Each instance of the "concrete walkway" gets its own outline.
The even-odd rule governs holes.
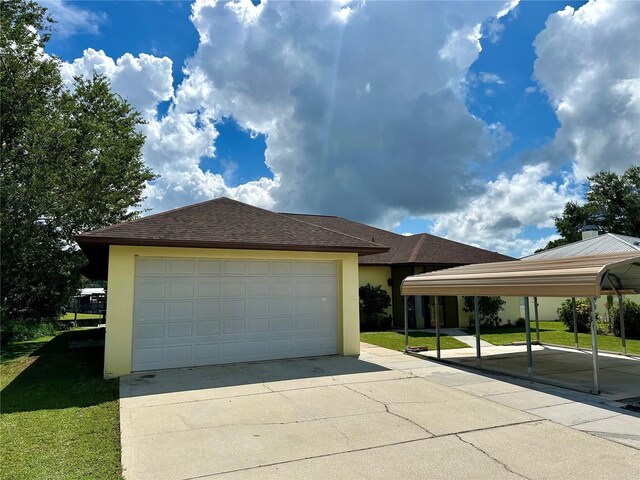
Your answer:
[[[123,470],[126,479],[303,478],[356,479],[419,478],[521,479],[594,478],[636,479],[640,462],[640,417],[615,407],[535,385],[526,385],[468,372],[425,359],[419,359],[379,347],[363,344],[361,358],[329,357],[170,370],[135,374],[120,379],[120,403]]]
[[[474,335],[470,335],[462,329],[456,328],[440,328],[440,333],[447,336],[454,337],[461,342],[466,344],[471,347],[475,349],[476,345],[476,338]],[[480,339],[481,348],[486,347],[493,347],[494,345],[490,343]],[[426,329],[425,332],[436,334],[436,329]]]

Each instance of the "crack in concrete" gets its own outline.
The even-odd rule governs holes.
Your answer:
[[[396,413],[389,410],[389,404],[386,403],[351,388],[347,385],[344,385],[344,387],[351,391],[361,395],[368,399],[384,406],[387,413],[388,413],[394,416],[402,419],[410,423],[419,428],[431,436],[435,436],[431,432],[421,425],[408,418],[402,416]]]
[[[486,456],[487,457],[503,467],[507,471],[524,479],[529,480],[533,479],[513,470],[507,465],[501,461],[494,457],[486,451],[476,445],[472,442],[464,439],[460,436],[461,435],[457,433],[453,435],[455,435],[458,439],[464,443],[469,445]]]
[[[487,431],[517,425],[540,422],[540,420],[532,420],[523,422],[475,429],[454,433],[450,433],[428,437],[388,443],[381,445],[377,445],[344,451],[315,455],[294,459],[258,465],[236,469],[190,477],[185,477],[180,480],[195,480],[251,470],[268,467],[288,464],[302,461],[361,452],[400,445],[408,444],[425,441],[429,441],[452,436],[457,436],[462,434]],[[528,480],[532,479],[516,472],[511,471],[509,468],[480,449],[476,445],[471,445],[475,448],[479,450],[491,459],[504,466],[508,471]],[[463,442],[468,443],[464,440],[460,438]]]

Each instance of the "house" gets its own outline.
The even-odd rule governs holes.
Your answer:
[[[389,294],[392,300],[392,304],[388,312],[393,318],[393,327],[404,328],[404,307],[400,293],[400,284],[406,276],[470,264],[514,260],[511,257],[424,233],[407,236],[398,234],[336,216],[285,214],[285,215],[352,236],[383,244],[390,248],[387,252],[359,257],[359,285],[381,285]],[[428,328],[435,326],[434,297],[410,297],[408,303],[408,319],[410,328]],[[441,317],[444,327],[459,327],[462,315],[462,302],[456,297],[444,297],[440,303]]]
[[[482,261],[497,261],[508,257],[425,234],[406,237],[340,218],[276,213],[224,198],[220,198],[81,234],[75,238],[90,262],[83,272],[91,278],[108,280],[107,317],[104,375],[115,377],[135,371],[214,364],[336,354],[356,356],[359,352],[359,315],[358,286],[367,283],[380,284],[389,289],[394,299],[394,312],[402,305],[398,298],[400,281],[410,273]],[[415,322],[427,318],[429,300],[419,300],[416,306]],[[458,320],[458,306],[455,297],[445,303],[445,313]]]

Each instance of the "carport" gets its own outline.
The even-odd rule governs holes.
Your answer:
[[[628,252],[593,256],[572,257],[546,260],[512,261],[469,265],[407,277],[402,283],[401,290],[405,304],[405,351],[408,351],[408,328],[406,303],[409,295],[426,295],[435,296],[437,359],[441,359],[438,303],[439,296],[462,295],[475,297],[475,318],[478,318],[478,296],[524,296],[527,360],[527,376],[533,377],[533,362],[529,297],[571,297],[574,301],[574,337],[577,345],[577,328],[575,313],[575,297],[589,298],[591,305],[591,347],[593,375],[593,393],[600,394],[596,313],[596,300],[603,295],[614,295],[618,297],[621,314],[620,320],[622,352],[626,354],[623,302],[623,295],[640,293],[640,254]],[[480,322],[476,321],[476,366],[482,369],[482,359],[480,343]],[[538,319],[536,314],[535,318],[537,330]]]

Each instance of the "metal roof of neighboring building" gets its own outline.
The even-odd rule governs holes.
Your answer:
[[[631,252],[592,256],[567,257],[554,259],[537,259],[524,262],[519,260],[512,261],[469,265],[407,277],[402,283],[401,295],[453,295],[559,297],[597,297],[612,290],[610,280],[619,293],[640,293],[640,251]]]
[[[609,233],[601,235],[540,252],[520,259],[526,261],[541,259],[547,259],[594,255],[616,253],[633,252],[640,251],[640,238],[617,234]]]

